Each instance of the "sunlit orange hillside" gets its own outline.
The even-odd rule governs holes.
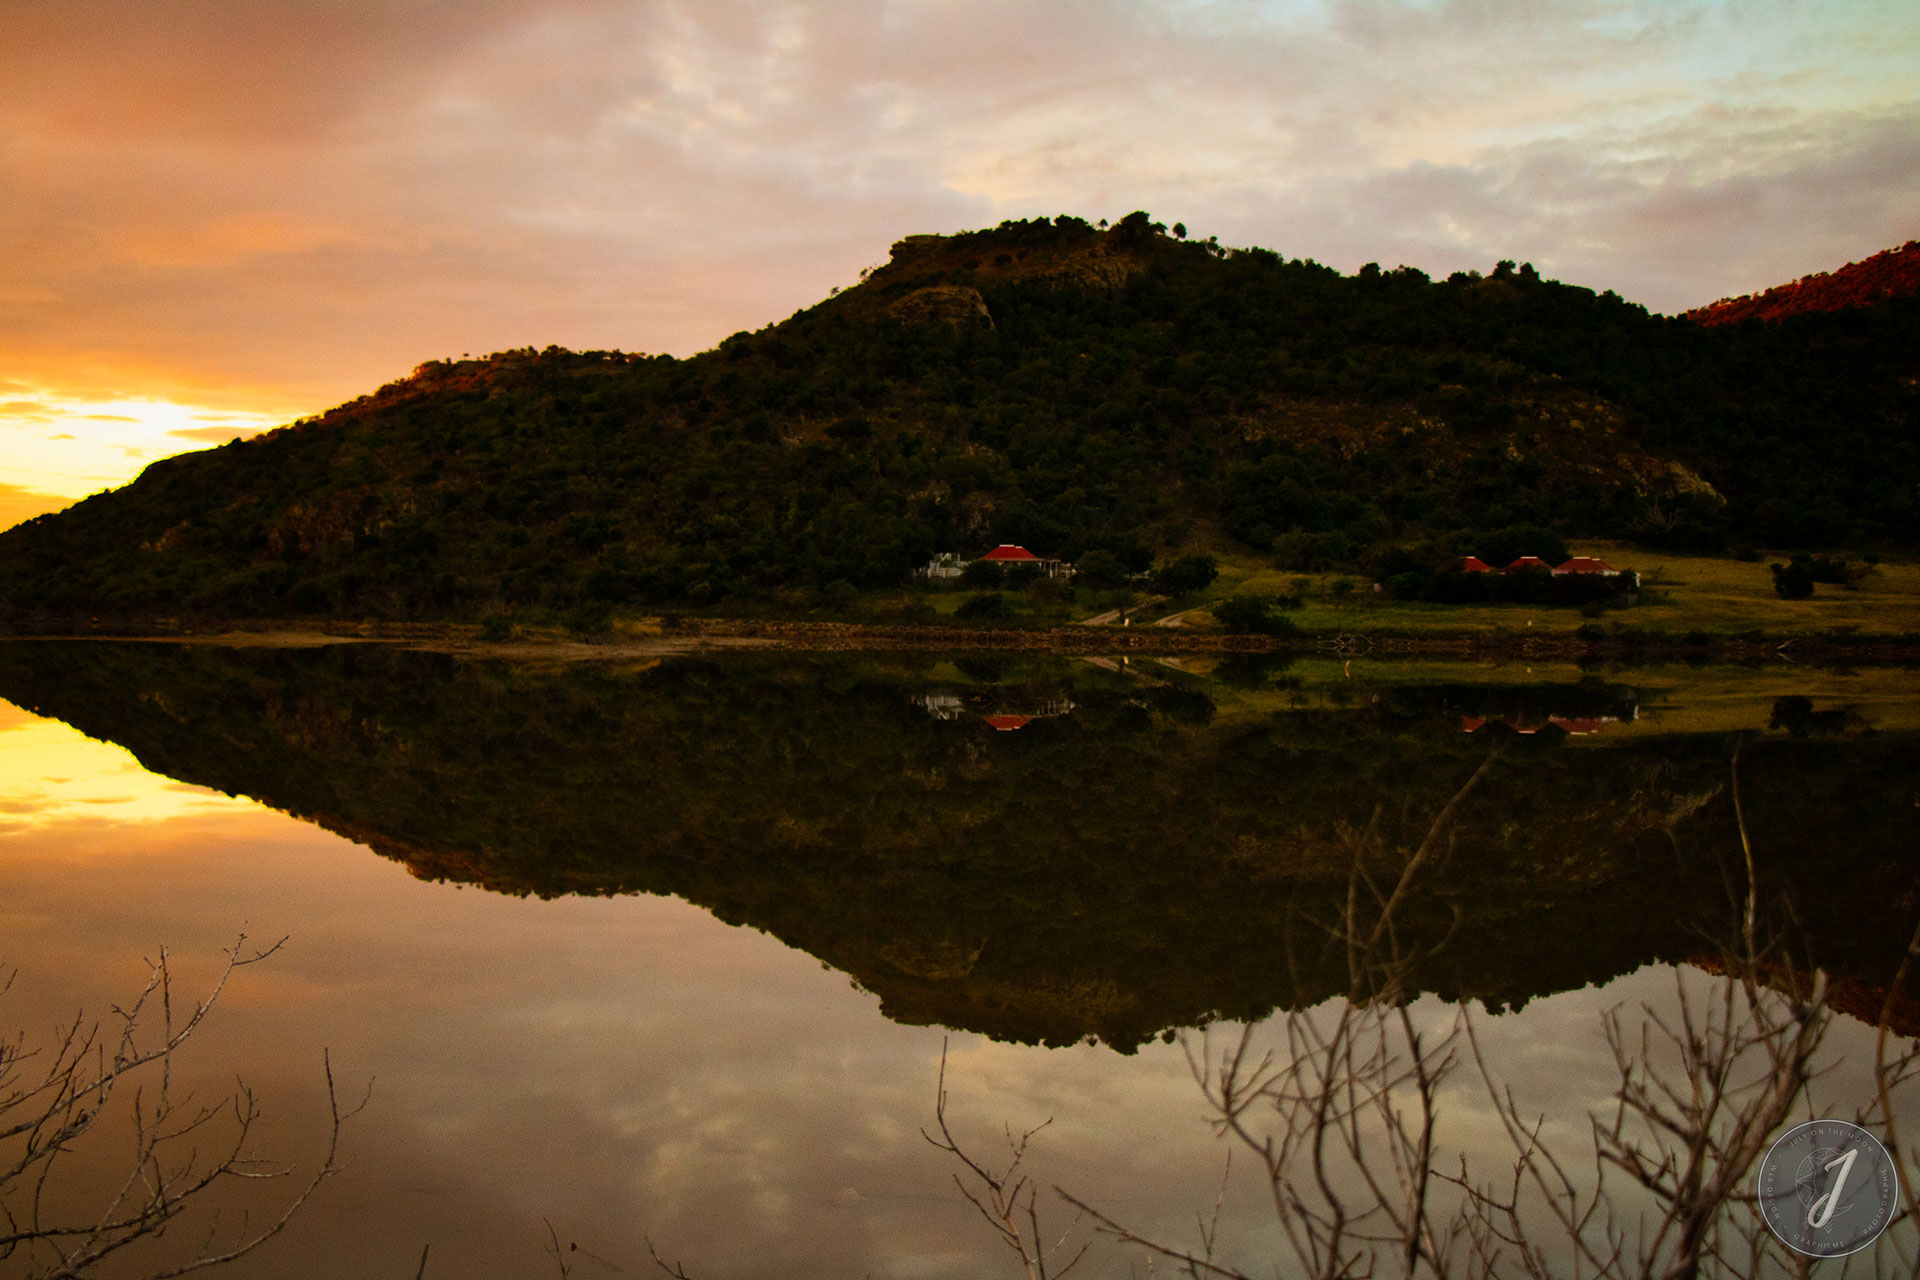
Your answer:
[[[1760,293],[1720,301],[1685,313],[1686,318],[1710,325],[1725,324],[1748,319],[1776,320],[1797,314],[1834,311],[1867,305],[1891,298],[1920,296],[1920,241],[1910,241],[1898,248],[1887,250],[1829,273],[1816,273]]]

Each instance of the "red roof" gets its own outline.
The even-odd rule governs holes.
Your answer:
[[[1505,572],[1509,573],[1532,570],[1550,570],[1551,566],[1537,556],[1527,555],[1518,558],[1506,566]]]
[[[981,558],[991,562],[1036,562],[1042,559],[1021,546],[1010,544],[1002,544]]]
[[[1491,567],[1477,557],[1469,555],[1462,558],[1455,571],[1465,573],[1471,573],[1492,572]]]
[[[1593,574],[1614,575],[1621,572],[1601,560],[1591,557],[1573,557],[1552,570],[1556,575],[1573,574]]]
[[[983,720],[997,731],[1009,731],[1021,729],[1030,722],[1030,717],[1016,714],[998,714],[982,716]]]

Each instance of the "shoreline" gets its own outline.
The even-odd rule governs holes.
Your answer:
[[[454,623],[233,621],[202,625],[150,620],[138,625],[92,621],[82,624],[0,625],[0,639],[192,644],[239,648],[307,648],[356,643],[382,644],[461,655],[517,659],[606,660],[720,650],[848,651],[1014,651],[1077,654],[1131,653],[1238,654],[1322,653],[1348,657],[1560,658],[1691,660],[1721,663],[1808,662],[1882,666],[1920,665],[1920,642],[1912,637],[1713,637],[1692,643],[1661,634],[1584,639],[1570,633],[1520,634],[1504,631],[1460,631],[1408,636],[1363,632],[1279,636],[1082,625],[1042,629],[998,629],[766,619],[684,618],[622,625],[600,635],[584,636],[559,630],[488,641],[478,625]]]

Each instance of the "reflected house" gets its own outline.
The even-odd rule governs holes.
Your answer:
[[[1458,708],[1460,732],[1474,733],[1497,724],[1519,735],[1533,735],[1552,728],[1574,737],[1595,734],[1615,725],[1637,720],[1637,694],[1631,688],[1566,686],[1556,688],[1502,689],[1491,687],[1475,692],[1462,691],[1453,705]]]
[[[1036,701],[1031,701],[1000,707],[989,713],[983,711],[982,719],[995,730],[1005,732],[1023,728],[1034,720],[1065,716],[1073,710],[1075,704],[1066,696],[1055,696]]]
[[[1628,708],[1624,715],[1601,714],[1580,716],[1552,714],[1540,716],[1517,710],[1502,716],[1462,715],[1460,723],[1462,732],[1472,734],[1491,724],[1502,724],[1517,734],[1530,735],[1552,726],[1574,737],[1598,733],[1611,725],[1630,722],[1637,718],[1634,708]]]
[[[1553,568],[1552,572],[1555,576],[1584,575],[1616,577],[1621,576],[1621,571],[1594,557],[1579,556],[1571,558],[1560,565]]]
[[[1075,703],[1066,695],[1045,695],[1038,697],[1024,697],[1012,691],[984,690],[963,696],[956,693],[932,691],[923,694],[915,700],[933,719],[954,722],[974,713],[996,731],[1008,732],[1020,729],[1036,720],[1065,716],[1074,709]]]
[[[922,695],[918,702],[932,718],[940,720],[958,720],[966,713],[965,705],[958,695],[947,693],[930,692]]]

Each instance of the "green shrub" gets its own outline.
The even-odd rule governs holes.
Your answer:
[[[1797,561],[1784,565],[1777,563],[1770,566],[1777,595],[1787,599],[1805,599],[1814,594],[1814,580],[1811,567]]]
[[[1196,555],[1183,557],[1164,566],[1154,573],[1152,583],[1153,589],[1167,596],[1180,596],[1201,592],[1218,577],[1218,562],[1211,556]]]
[[[1074,579],[1082,585],[1096,589],[1110,589],[1124,586],[1128,578],[1126,570],[1116,555],[1106,549],[1096,549],[1082,556],[1075,566]]]
[[[1266,596],[1243,596],[1232,598],[1213,606],[1211,611],[1216,619],[1233,632],[1274,635],[1295,635],[1298,629],[1291,619],[1274,613],[1274,598]]]
[[[1005,582],[1005,573],[998,563],[982,560],[975,560],[964,567],[960,579],[963,585],[971,587],[999,587]]]
[[[960,605],[956,612],[956,617],[977,621],[1001,620],[1009,616],[1011,609],[1006,597],[998,593],[982,593],[971,597]]]

